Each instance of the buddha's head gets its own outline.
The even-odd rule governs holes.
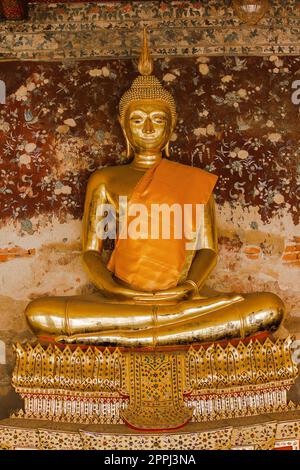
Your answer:
[[[119,107],[120,115],[119,119],[127,142],[127,153],[129,157],[132,153],[147,154],[152,154],[164,151],[168,157],[168,145],[174,128],[176,123],[176,111],[175,102],[172,95],[162,86],[160,82],[155,76],[151,75],[153,66],[149,52],[147,41],[146,32],[144,29],[144,36],[143,47],[139,63],[139,70],[141,74],[133,82],[129,90],[127,90],[121,98]]]

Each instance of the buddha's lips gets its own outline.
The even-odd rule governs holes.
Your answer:
[[[142,140],[149,141],[153,141],[157,139],[157,136],[148,136],[150,137],[146,136],[143,136],[139,138]]]
[[[149,139],[151,138],[144,138],[140,140],[142,141],[141,142],[149,144],[150,142],[150,144],[156,142],[156,139],[154,138]]]

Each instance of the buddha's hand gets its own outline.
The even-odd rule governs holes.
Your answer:
[[[166,300],[174,300],[178,299],[188,298],[192,297],[195,290],[195,287],[190,283],[187,282],[165,290],[157,291],[153,293],[143,293],[142,297],[136,296],[133,300],[149,301],[153,301],[153,302],[157,301]]]
[[[173,300],[186,298],[190,298],[194,291],[194,286],[189,283],[184,283],[175,287],[159,291],[151,292],[140,291],[126,286],[120,283],[115,280],[113,275],[109,281],[110,282],[106,282],[105,289],[107,295],[112,297],[116,297],[122,299],[130,299],[134,301],[138,301],[155,302],[165,300]]]
[[[121,284],[115,280],[114,276],[111,276],[111,279],[105,285],[105,291],[108,296],[115,297],[122,299],[141,300],[145,300],[147,301],[150,297],[152,300],[153,296],[151,292],[139,291]]]

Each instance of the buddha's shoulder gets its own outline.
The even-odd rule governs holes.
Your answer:
[[[115,166],[110,166],[101,168],[95,171],[90,175],[88,183],[91,186],[107,185],[119,180],[122,176],[124,176],[127,171],[126,165],[117,165]]]

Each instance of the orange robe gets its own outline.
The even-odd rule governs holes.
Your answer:
[[[129,215],[120,234],[107,266],[117,277],[136,289],[149,292],[170,288],[177,285],[181,277],[190,248],[187,248],[187,242],[191,242],[182,229],[183,235],[180,239],[175,237],[176,218],[171,216],[165,223],[170,229],[170,238],[164,240],[162,229],[163,220],[158,221],[157,213],[153,215],[151,209],[153,204],[166,204],[170,207],[174,204],[179,204],[184,215],[184,204],[191,204],[193,208],[192,216],[186,218],[186,223],[190,230],[196,233],[196,213],[195,208],[197,204],[207,204],[217,180],[217,176],[197,168],[162,159],[160,163],[145,173],[135,188],[128,204],[128,213],[134,204],[143,204],[147,212],[147,216],[143,220],[140,232],[142,236],[138,238],[121,238],[127,233],[135,217]],[[151,237],[151,226],[154,222],[160,228],[157,239]]]

